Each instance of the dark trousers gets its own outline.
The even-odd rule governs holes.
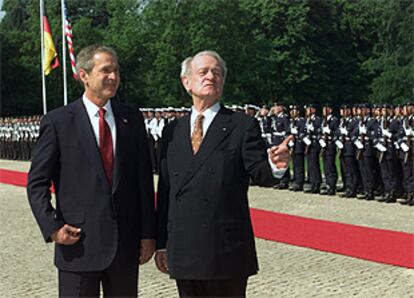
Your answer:
[[[103,297],[137,297],[138,293],[138,264],[138,256],[135,259],[131,258],[130,262],[127,266],[124,260],[122,263],[117,256],[109,267],[103,271],[79,272],[58,270],[59,288],[59,297],[100,297],[100,286],[102,283],[103,293]]]
[[[321,183],[321,174],[319,158],[319,150],[310,150],[310,151],[307,155],[307,163],[309,175],[309,181],[312,186],[312,187],[319,188]]]
[[[347,189],[353,192],[356,192],[358,185],[358,164],[356,159],[355,156],[344,156],[344,168],[346,180]]]
[[[334,154],[324,154],[323,157],[324,172],[326,183],[327,186],[331,189],[335,189],[336,187],[337,180],[338,176],[335,161],[336,155]]]
[[[358,161],[359,165],[360,175],[362,178],[363,186],[365,191],[370,192],[374,191],[376,187],[376,179],[375,174],[376,176],[375,167],[376,159],[372,156],[363,156],[363,158]]]
[[[294,183],[300,186],[303,186],[305,178],[304,167],[304,156],[305,155],[301,154],[294,153],[293,158],[292,156],[293,162],[293,166],[294,178],[293,176]]]
[[[393,159],[384,159],[380,164],[381,174],[384,185],[384,190],[387,192],[392,192],[390,191],[396,192],[398,189],[397,167],[397,160]]]
[[[246,297],[247,276],[246,278],[237,279],[215,280],[176,280],[177,285],[179,294],[179,297],[242,297]]]

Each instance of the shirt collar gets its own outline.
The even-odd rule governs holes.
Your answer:
[[[84,94],[82,98],[88,115],[91,119],[94,117],[99,117],[98,113],[99,109],[99,107],[95,104]],[[106,117],[107,117],[113,114],[111,104],[109,99],[103,108],[106,110]]]
[[[214,116],[218,113],[219,109],[220,111],[221,105],[219,101],[208,108],[204,111],[201,113],[203,114],[205,118],[214,118]],[[192,106],[191,119],[191,123],[195,123],[194,122],[196,118],[200,113]]]

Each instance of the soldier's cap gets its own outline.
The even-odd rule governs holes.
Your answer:
[[[312,104],[309,104],[305,105],[305,109],[312,108],[316,109],[316,105],[311,103]]]
[[[262,105],[261,109],[265,109],[269,110],[269,106],[267,105]]]
[[[171,112],[175,111],[175,108],[174,108],[170,106],[164,110],[168,111],[166,112]]]
[[[300,109],[299,105],[290,105],[289,108],[291,110],[299,110]]]
[[[147,111],[150,112],[154,112],[155,111],[154,108],[148,108]]]
[[[274,101],[274,106],[284,106],[284,102],[280,100],[275,102]]]
[[[348,104],[342,104],[340,107],[340,109],[348,109],[352,107]]]
[[[140,108],[138,109],[142,112],[146,112],[149,110],[146,108]]]
[[[247,109],[256,110],[257,108],[255,105],[251,104],[246,104],[244,108]]]
[[[401,108],[404,106],[401,104],[398,104],[394,105],[394,108]]]
[[[155,112],[161,112],[164,110],[161,108],[157,108],[156,107]]]
[[[370,104],[366,103],[361,103],[360,105],[359,103],[359,108],[369,108],[367,109],[371,108]]]
[[[323,106],[324,108],[328,108],[333,109],[333,105],[330,103],[324,103]]]

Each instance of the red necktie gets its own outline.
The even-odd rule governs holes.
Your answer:
[[[113,143],[110,129],[108,124],[105,119],[106,109],[100,108],[98,112],[99,116],[99,147],[100,153],[103,163],[107,179],[110,184],[112,184],[113,168]]]

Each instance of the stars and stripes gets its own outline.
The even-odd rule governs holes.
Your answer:
[[[76,62],[73,45],[72,39],[73,35],[72,34],[72,29],[70,21],[68,17],[66,6],[64,7],[64,11],[65,25],[64,23],[65,29],[65,34],[68,46],[69,52],[70,61],[71,65],[72,73],[74,79],[77,80],[78,78],[76,67]]]

